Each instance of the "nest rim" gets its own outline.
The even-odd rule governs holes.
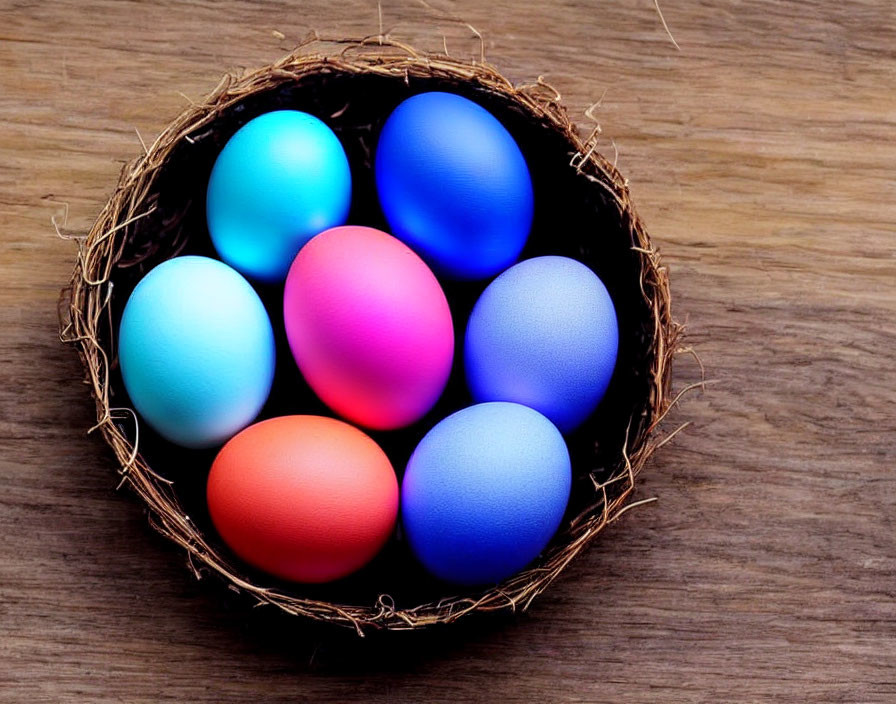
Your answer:
[[[87,235],[78,239],[78,257],[69,283],[62,291],[59,302],[60,340],[77,348],[96,407],[97,421],[90,431],[99,430],[119,461],[120,487],[127,484],[147,506],[151,527],[186,551],[188,565],[197,579],[211,571],[233,590],[249,596],[258,605],[271,605],[288,614],[353,628],[363,637],[365,628],[396,630],[418,629],[438,623],[451,623],[474,612],[525,610],[605,527],[640,502],[630,503],[637,475],[661,443],[650,436],[675,403],[670,393],[672,360],[683,328],[672,316],[668,273],[632,203],[626,178],[596,150],[599,126],[583,139],[560,101],[560,94],[540,77],[534,83],[515,86],[486,61],[465,61],[443,54],[423,53],[403,43],[382,38],[321,40],[315,35],[275,63],[239,74],[227,72],[213,92],[183,110],[142,154],[123,167],[117,186]],[[126,228],[153,211],[145,207],[157,173],[177,144],[200,136],[220,112],[251,96],[316,72],[371,73],[406,80],[436,77],[469,82],[515,103],[534,119],[564,136],[575,155],[569,165],[610,197],[631,237],[631,248],[640,260],[640,289],[652,314],[653,336],[649,351],[647,415],[630,437],[627,429],[619,466],[605,482],[594,482],[595,503],[564,525],[546,549],[530,567],[474,596],[455,596],[399,609],[387,594],[380,594],[374,605],[341,604],[298,596],[242,578],[228,559],[207,543],[200,529],[180,507],[171,482],[153,470],[139,452],[139,420],[132,408],[115,408],[110,403],[110,366],[115,353],[101,344],[98,329],[104,324],[112,325],[109,303],[113,287],[112,274],[124,251]],[[309,51],[308,46],[322,40],[336,49]],[[128,438],[127,427],[133,427],[134,442]]]

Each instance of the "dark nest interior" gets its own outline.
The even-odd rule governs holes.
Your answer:
[[[289,613],[351,626],[404,629],[451,621],[473,611],[525,608],[624,507],[634,486],[635,476],[657,445],[650,433],[668,409],[671,359],[680,327],[671,317],[667,274],[632,206],[624,178],[595,151],[596,133],[582,140],[552,89],[541,82],[516,88],[489,66],[419,53],[396,44],[351,43],[322,54],[301,50],[271,66],[239,76],[226,76],[214,93],[185,111],[140,157],[125,167],[116,190],[80,247],[78,262],[60,309],[63,340],[77,343],[97,405],[97,426],[118,457],[122,478],[148,506],[153,527],[185,549],[194,572],[240,592],[253,601],[275,605]],[[205,480],[215,451],[190,451],[166,443],[134,415],[119,374],[115,346],[117,325],[131,290],[145,273],[168,257],[188,253],[215,256],[206,227],[205,196],[209,174],[220,149],[237,129],[257,115],[276,109],[304,110],[323,119],[338,134],[352,165],[353,204],[349,222],[389,230],[378,207],[371,165],[379,130],[392,109],[411,94],[435,89],[459,93],[483,105],[505,125],[522,149],[532,174],[536,206],[533,228],[523,258],[554,253],[586,262],[605,283],[615,303],[621,332],[618,361],[610,389],[597,411],[568,441],[573,462],[574,484],[567,515],[552,543],[528,569],[494,587],[465,590],[430,579],[412,558],[399,529],[382,554],[361,572],[333,584],[307,586],[278,581],[243,564],[220,542],[209,520],[204,497]],[[278,364],[273,391],[260,417],[305,413],[333,415],[307,388],[289,353],[282,326],[282,286],[257,286],[278,336]],[[400,477],[414,445],[437,420],[472,403],[463,379],[462,354],[456,354],[453,373],[441,401],[423,420],[404,430],[370,433],[386,451]],[[459,283],[443,280],[460,344],[469,310],[488,282]]]

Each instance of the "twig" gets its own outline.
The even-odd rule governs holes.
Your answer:
[[[659,5],[659,0],[654,0],[655,7],[664,28],[668,36],[675,47],[679,51],[681,51],[681,48],[676,41],[671,32],[667,24]]]
[[[134,127],[134,129],[140,142],[144,152],[144,155],[148,155],[149,151],[137,127]]]

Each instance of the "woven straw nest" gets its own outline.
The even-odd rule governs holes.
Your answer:
[[[116,454],[122,479],[147,506],[152,526],[187,552],[188,562],[197,577],[210,575],[257,603],[276,606],[286,613],[362,628],[410,629],[454,621],[471,612],[525,609],[606,526],[628,509],[638,473],[662,441],[652,433],[674,402],[670,395],[671,361],[681,329],[671,316],[668,276],[631,202],[625,178],[596,150],[599,128],[583,139],[560,104],[557,92],[542,81],[516,87],[489,65],[419,52],[404,45],[381,39],[306,45],[272,65],[239,76],[227,74],[212,93],[180,114],[143,154],[124,167],[118,185],[87,236],[81,239],[74,274],[60,301],[61,338],[77,346],[97,408],[96,426]],[[400,99],[424,90],[446,90],[466,95],[491,110],[515,136],[529,163],[536,192],[536,216],[526,255],[561,254],[583,260],[601,276],[613,296],[620,324],[620,355],[614,380],[597,414],[569,440],[575,477],[569,511],[552,543],[528,569],[491,588],[464,591],[420,577],[398,538],[381,565],[344,584],[313,588],[281,583],[242,565],[220,542],[203,513],[204,470],[212,456],[168,449],[132,412],[116,365],[116,327],[130,291],[143,274],[165,259],[187,252],[212,254],[204,224],[205,184],[216,154],[237,128],[259,113],[288,106],[323,117],[339,135],[356,170],[352,222],[385,227],[378,212],[369,164],[379,127]],[[387,450],[405,457],[423,431],[383,443]],[[445,286],[450,301],[469,307],[478,292]],[[270,401],[262,415],[303,412],[283,398]],[[459,407],[466,405],[460,381],[453,379],[446,394]],[[278,292],[260,294],[274,301]]]

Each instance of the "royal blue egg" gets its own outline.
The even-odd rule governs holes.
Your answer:
[[[119,331],[119,358],[123,381],[135,409],[146,422],[169,441],[192,449],[218,446],[255,419],[270,393],[275,367],[275,342],[271,323],[262,302],[250,284],[238,272],[220,261],[198,256],[184,256],[165,261],[150,271],[135,287],[124,309]]]
[[[480,105],[458,95],[441,92],[428,92],[409,97],[395,109],[386,122],[379,138],[375,162],[376,184],[381,207],[393,234],[414,249],[440,274],[461,279],[480,279],[496,274],[517,260],[527,240],[533,217],[533,189],[527,164],[516,142],[500,122]]]
[[[616,364],[619,337],[615,308],[606,287],[593,271],[580,262],[566,257],[546,256],[522,261],[498,276],[483,292],[470,315],[465,336],[464,358],[468,385],[475,401],[510,401],[530,406],[546,416],[564,433],[574,430],[592,413],[606,392]]]
[[[403,528],[412,551],[427,570],[443,580],[467,585],[495,583],[523,569],[544,549],[559,526],[567,505],[571,484],[571,470],[569,454],[562,435],[550,421],[536,411],[518,404],[498,402],[470,406],[442,420],[425,435],[410,458],[402,483],[401,505]]]
[[[343,224],[347,220],[351,199],[351,175],[348,160],[339,139],[327,125],[313,115],[291,110],[282,110],[264,114],[250,121],[233,135],[217,157],[209,180],[206,203],[208,228],[214,245],[221,258],[246,276],[268,283],[283,281],[296,254],[309,239],[323,230]]]

